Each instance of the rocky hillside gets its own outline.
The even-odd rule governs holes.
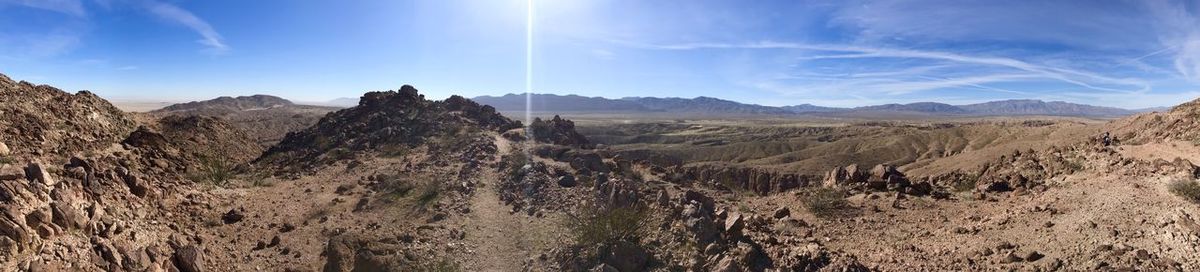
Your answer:
[[[144,126],[139,127],[134,120],[104,100],[88,92],[68,94],[52,87],[12,81],[0,74],[0,127],[4,134],[0,139],[0,271],[204,271],[203,256],[207,254],[195,233],[202,228],[204,220],[191,217],[211,208],[199,204],[208,194],[194,190],[201,186],[183,177],[197,165],[179,155],[242,149],[235,142],[222,136],[221,125],[194,119],[166,119],[160,124],[143,124],[162,128],[167,134],[159,134]]]
[[[511,120],[497,113],[493,107],[481,105],[465,98],[454,96],[443,101],[428,101],[411,86],[406,85],[398,91],[371,92],[364,95],[358,106],[331,113],[322,118],[313,126],[287,135],[279,144],[272,147],[258,160],[260,164],[277,168],[298,170],[348,158],[364,152],[377,152],[383,150],[401,150],[417,146],[433,138],[450,139],[480,130],[503,131],[519,127],[520,123]]]
[[[0,139],[15,156],[33,156],[73,154],[101,149],[119,141],[135,128],[134,121],[125,113],[121,111],[107,101],[86,90],[71,94],[47,85],[37,85],[22,81],[17,83],[0,73],[0,117]]]

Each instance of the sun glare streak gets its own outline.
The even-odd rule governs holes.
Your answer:
[[[533,0],[527,0],[527,13],[526,50],[526,66],[525,81],[526,101],[525,122],[527,126],[531,123],[532,111],[532,96],[533,49],[533,19],[534,13]]]

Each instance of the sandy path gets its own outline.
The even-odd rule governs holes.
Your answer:
[[[511,208],[501,202],[498,191],[499,183],[502,176],[495,168],[485,168],[481,174],[481,184],[471,200],[471,212],[464,228],[467,233],[466,243],[473,247],[472,254],[463,260],[464,271],[526,271],[524,263],[531,258],[546,252],[551,246],[561,242],[561,228],[552,217],[535,217],[510,213]],[[499,136],[495,136],[499,154],[506,154],[514,151],[509,141]]]

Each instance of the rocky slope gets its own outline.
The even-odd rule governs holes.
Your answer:
[[[181,178],[191,166],[172,157],[147,156],[138,145],[149,144],[171,149],[171,153],[191,153],[187,147],[173,144],[184,139],[168,139],[160,135],[153,140],[139,136],[147,134],[145,127],[134,131],[133,119],[103,100],[89,93],[68,94],[52,87],[13,82],[0,74],[0,100],[6,114],[0,116],[0,126],[6,134],[0,146],[12,146],[14,150],[0,150],[0,211],[0,270],[13,271],[202,271],[203,252],[195,235],[200,225],[188,217],[203,207],[193,202],[206,194],[196,192],[193,182]],[[202,132],[173,129],[177,137]],[[204,148],[217,149],[211,141]]]
[[[62,157],[78,153],[84,153],[106,148],[123,138],[136,127],[134,122],[129,116],[98,96],[86,91],[70,94],[53,87],[45,85],[37,85],[23,81],[16,82],[0,74],[0,117],[0,141],[4,142],[12,155],[17,157],[51,155]]]

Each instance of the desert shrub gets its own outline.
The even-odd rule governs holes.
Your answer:
[[[419,189],[419,193],[415,196],[415,207],[417,208],[424,209],[428,208],[431,204],[435,203],[441,198],[442,189],[439,183],[435,182],[428,182],[421,185]]]
[[[0,156],[0,165],[5,164],[12,164],[16,161],[15,160],[7,156]]]
[[[647,224],[648,215],[645,209],[634,207],[621,207],[619,208],[585,208],[582,215],[572,219],[569,227],[574,237],[576,244],[588,246],[597,245],[613,245],[620,242],[629,242],[636,243],[640,240],[642,232]]]
[[[526,154],[519,152],[514,152],[514,153],[506,155],[502,157],[501,167],[508,178],[513,179],[520,178],[522,174],[520,169],[529,163],[529,158]]]
[[[952,189],[956,192],[965,192],[969,191],[974,190],[978,182],[979,177],[975,175],[966,175],[959,178],[955,179],[951,185]]]
[[[443,196],[444,186],[434,178],[426,178],[424,182],[419,182],[409,178],[404,178],[399,175],[380,175],[378,184],[376,190],[382,192],[380,198],[388,202],[409,203],[414,210],[427,210],[432,204],[436,203]]]
[[[1200,184],[1189,179],[1180,179],[1171,182],[1168,187],[1170,192],[1191,202],[1196,203],[1200,203]]]
[[[355,156],[353,152],[346,148],[334,148],[327,153],[327,157],[332,160],[346,160],[351,159]]]
[[[188,176],[193,182],[200,183],[210,183],[219,186],[224,186],[235,176],[233,164],[223,159],[211,157],[201,157],[199,165],[194,168]]]
[[[380,147],[380,156],[392,158],[406,156],[411,153],[411,148],[404,144],[388,144]]]
[[[853,215],[856,209],[845,199],[845,194],[842,190],[833,188],[815,188],[810,190],[807,195],[803,200],[803,204],[808,211],[818,217],[823,218],[829,218]]]

